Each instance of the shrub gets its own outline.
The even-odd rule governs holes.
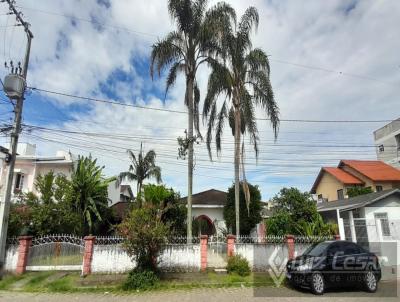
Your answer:
[[[251,272],[249,264],[247,260],[239,255],[234,255],[236,256],[229,257],[228,261],[227,268],[228,273],[235,273],[239,275],[240,276],[248,276]]]
[[[123,290],[146,290],[152,288],[158,283],[159,279],[157,275],[152,271],[142,271],[135,269],[129,273],[129,274],[127,279],[123,285]]]

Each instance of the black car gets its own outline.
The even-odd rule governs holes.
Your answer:
[[[326,288],[335,287],[337,288],[361,286],[369,292],[375,292],[377,289],[377,284],[381,277],[381,270],[377,256],[358,245],[352,242],[344,241],[327,241],[319,243],[313,244],[300,256],[288,261],[286,268],[286,277],[291,285],[310,288],[313,293],[319,295],[323,294]]]

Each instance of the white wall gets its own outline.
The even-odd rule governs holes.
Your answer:
[[[214,223],[217,230],[218,231],[220,231],[220,229],[226,229],[226,226],[225,221],[223,217],[223,207],[216,208],[200,207],[193,207],[192,210],[192,216],[195,218],[199,216],[204,215],[208,216]]]
[[[135,267],[135,263],[130,258],[120,245],[95,245],[94,248],[91,268],[93,273],[122,273],[127,272]],[[172,271],[174,272],[181,271],[185,272],[190,271],[200,271],[200,245],[198,244],[190,245],[182,244],[176,245],[168,245],[159,259],[160,263],[159,264],[160,269],[164,271]]]
[[[16,270],[18,257],[18,245],[9,245],[7,248],[6,252],[5,261],[5,271],[9,272],[14,271]]]
[[[248,260],[251,267],[253,271],[264,271],[270,269],[272,264],[276,266],[274,267],[281,268],[282,265],[286,265],[288,258],[288,251],[286,243],[277,244],[273,243],[267,243],[265,244],[235,244],[235,253],[242,256]]]

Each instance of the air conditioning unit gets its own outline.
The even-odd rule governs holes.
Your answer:
[[[12,99],[18,99],[22,97],[23,97],[24,92],[25,88],[25,80],[21,75],[17,74],[10,74],[5,77],[4,84],[4,91],[9,98]]]

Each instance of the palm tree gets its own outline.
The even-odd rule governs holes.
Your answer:
[[[104,167],[97,166],[97,159],[93,160],[90,155],[89,157],[79,157],[76,165],[73,170],[71,178],[72,198],[75,208],[82,216],[90,234],[92,233],[93,228],[95,221],[102,221],[101,213],[103,209],[107,208],[108,191],[107,191],[109,183],[113,181],[113,178],[105,179],[102,174]]]
[[[128,171],[120,173],[118,177],[118,181],[119,183],[125,180],[137,182],[137,198],[139,207],[141,207],[141,193],[144,179],[153,178],[159,183],[161,182],[161,168],[155,164],[156,154],[154,150],[150,150],[144,155],[141,143],[140,151],[137,157],[135,155],[131,150],[127,150],[132,163],[131,164]]]
[[[259,139],[256,118],[256,106],[260,107],[270,119],[276,140],[279,126],[279,109],[276,103],[269,78],[270,74],[270,68],[268,58],[264,51],[258,48],[252,49],[251,36],[252,27],[257,28],[259,19],[257,10],[253,7],[249,7],[241,18],[239,24],[235,24],[223,37],[223,51],[220,59],[210,62],[212,69],[208,83],[208,88],[203,110],[204,119],[208,118],[207,147],[211,159],[211,144],[213,131],[215,131],[215,141],[218,154],[221,150],[221,139],[226,118],[228,118],[234,139],[235,197],[236,234],[240,235],[239,214],[239,177],[241,160],[240,151],[241,136],[248,134],[250,138],[250,143],[253,144],[256,155],[258,158],[258,143]],[[220,95],[226,95],[223,101],[218,113],[217,102]]]
[[[230,26],[230,18],[235,16],[234,10],[227,4],[222,2],[207,10],[207,0],[168,0],[168,6],[169,14],[175,21],[177,29],[171,32],[163,39],[154,44],[152,48],[150,73],[153,79],[155,70],[160,75],[163,69],[170,67],[166,85],[166,94],[170,87],[174,84],[179,73],[184,73],[186,80],[186,87],[184,103],[188,108],[188,193],[187,204],[188,208],[187,215],[187,237],[191,239],[191,228],[192,216],[191,212],[192,202],[193,160],[193,128],[194,126],[199,136],[199,114],[198,105],[200,101],[200,91],[196,79],[196,73],[200,65],[206,62],[212,57],[219,53],[220,49],[218,38],[221,32]]]

